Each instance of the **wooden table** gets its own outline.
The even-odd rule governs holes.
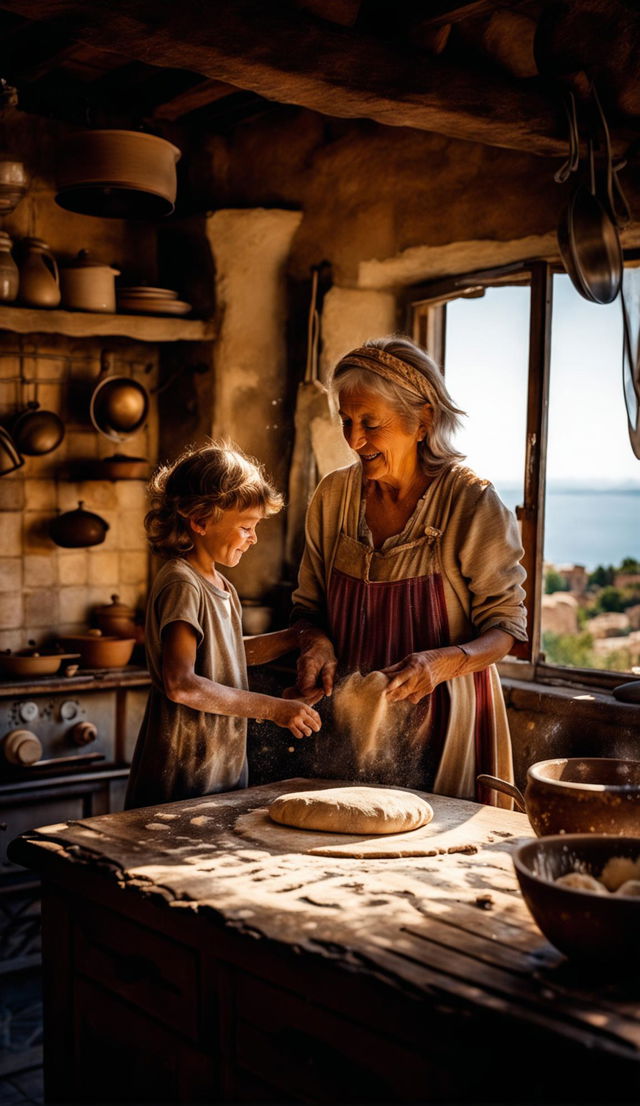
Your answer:
[[[67,1102],[295,1101],[300,1102],[514,1102],[637,1101],[640,1084],[640,984],[633,979],[617,983],[571,965],[541,936],[519,894],[510,856],[516,843],[532,835],[526,816],[434,795],[434,855],[400,859],[349,859],[276,851],[236,833],[236,818],[293,789],[334,786],[337,782],[292,780],[237,792],[53,826],[27,833],[11,845],[11,858],[40,872],[44,880],[45,1072],[49,1099]],[[438,825],[453,819],[458,829],[438,838]]]

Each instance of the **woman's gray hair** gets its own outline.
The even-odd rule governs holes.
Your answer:
[[[432,422],[428,435],[417,446],[421,466],[427,475],[435,475],[448,466],[464,459],[464,455],[452,446],[452,437],[461,427],[461,417],[467,413],[455,405],[446,387],[443,376],[434,360],[420,347],[409,339],[397,336],[366,340],[361,348],[377,349],[393,356],[419,372],[426,380],[432,400]],[[411,387],[404,387],[364,367],[361,363],[350,365],[348,353],[334,369],[329,385],[332,395],[362,389],[379,395],[392,405],[411,427],[418,425],[421,407],[426,403]]]

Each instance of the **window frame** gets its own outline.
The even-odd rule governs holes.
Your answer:
[[[542,595],[544,588],[544,532],[546,464],[547,460],[551,334],[553,303],[553,276],[565,271],[559,263],[533,258],[490,269],[478,270],[407,287],[401,298],[401,308],[405,311],[406,329],[416,342],[427,348],[438,363],[446,368],[446,305],[449,300],[481,294],[484,289],[502,284],[527,284],[530,288],[530,304],[525,459],[523,479],[523,503],[516,508],[524,550],[523,565],[527,573],[525,586],[529,641],[525,643],[516,642],[507,660],[502,662],[500,673],[513,678],[566,687],[574,686],[608,690],[632,675],[600,669],[573,668],[548,664],[541,648]],[[625,262],[640,260],[640,251],[625,251]]]

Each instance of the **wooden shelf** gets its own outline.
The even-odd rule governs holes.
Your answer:
[[[215,335],[214,323],[210,320],[185,319],[161,316],[99,313],[0,306],[0,329],[22,334],[38,333],[43,334],[55,334],[72,337],[96,337],[121,336],[147,342],[194,341],[210,341]]]

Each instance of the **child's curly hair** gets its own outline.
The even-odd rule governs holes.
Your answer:
[[[148,486],[151,507],[145,517],[144,524],[152,552],[165,557],[185,555],[194,545],[187,522],[188,518],[201,523],[208,519],[219,520],[225,510],[258,507],[266,517],[277,513],[283,506],[283,498],[270,482],[259,462],[247,456],[236,446],[224,441],[210,441],[206,446],[188,446],[175,461],[162,465],[153,473]]]

